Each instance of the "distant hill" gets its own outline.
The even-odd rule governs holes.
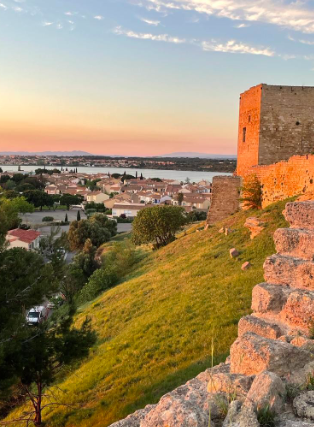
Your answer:
[[[235,159],[238,157],[235,155],[228,155],[212,154],[193,152],[173,152],[175,153],[166,154],[159,156],[155,156],[158,157],[176,157],[193,158],[197,158],[216,159]]]
[[[8,151],[6,152],[0,152],[0,155],[17,155],[30,156],[34,155],[45,156],[92,156],[93,154],[83,151],[51,151],[37,152],[17,151],[16,152],[12,151]]]

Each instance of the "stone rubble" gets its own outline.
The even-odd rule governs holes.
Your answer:
[[[252,314],[244,317],[238,323],[238,337],[231,347],[230,354],[225,363],[205,371],[187,383],[162,397],[158,404],[147,407],[112,425],[112,427],[209,427],[259,427],[258,414],[261,409],[273,411],[275,415],[275,425],[279,427],[305,427],[314,426],[314,391],[307,391],[306,384],[310,381],[314,384],[314,340],[312,336],[314,332],[314,256],[314,201],[287,203],[284,213],[286,218],[290,223],[291,228],[277,230],[274,235],[277,254],[267,258],[264,265],[265,282],[256,285],[252,293]],[[289,396],[289,386],[296,390],[296,394]],[[229,252],[232,258],[232,251],[239,252],[234,248]]]

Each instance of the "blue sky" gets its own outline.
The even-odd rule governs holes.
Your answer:
[[[236,153],[236,144],[239,94],[250,87],[260,83],[287,85],[314,85],[314,1],[237,0],[0,0],[0,91],[2,98],[0,105],[0,150],[81,149],[101,154],[149,155],[178,151],[198,151],[210,153]]]

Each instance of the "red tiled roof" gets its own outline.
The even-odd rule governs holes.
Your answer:
[[[7,232],[11,236],[17,237],[20,240],[26,243],[31,243],[35,240],[40,236],[40,232],[33,230],[14,229]]]

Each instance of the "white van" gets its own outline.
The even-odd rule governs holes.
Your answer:
[[[48,313],[48,311],[46,307],[44,306],[38,306],[31,309],[30,309],[26,317],[27,324],[29,325],[33,325],[35,326],[39,324],[46,319],[47,319]]]

